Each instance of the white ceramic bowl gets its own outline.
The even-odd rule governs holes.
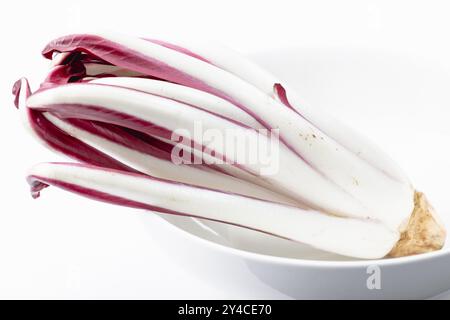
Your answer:
[[[392,155],[410,175],[416,188],[425,192],[446,224],[450,227],[450,200],[447,194],[446,182],[450,180],[450,127],[448,123],[450,119],[450,72],[447,66],[436,61],[399,54],[364,50],[346,50],[335,48],[302,48],[254,54],[252,58],[298,90],[309,104],[332,113],[347,123],[370,137]],[[370,261],[350,259],[318,251],[306,246],[240,228],[208,222],[204,223],[188,218],[161,215],[161,222],[151,226],[153,236],[170,254],[176,263],[182,264],[195,275],[226,288],[231,287],[247,290],[249,298],[272,298],[287,297],[309,299],[375,299],[379,298],[394,299],[428,298],[450,289],[450,245],[438,252],[410,257]],[[380,289],[369,289],[367,282],[374,279],[373,271],[379,275]]]

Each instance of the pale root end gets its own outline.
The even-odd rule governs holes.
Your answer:
[[[392,250],[388,255],[390,257],[397,257],[406,256],[424,253],[438,250],[442,248],[445,242],[446,236],[445,228],[439,218],[434,211],[433,207],[429,204],[424,194],[416,191],[414,197],[414,209],[406,228],[402,233],[400,239]]]

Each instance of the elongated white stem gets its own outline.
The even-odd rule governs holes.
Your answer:
[[[250,139],[265,145],[259,147],[270,151],[270,141],[255,131],[243,128],[232,122],[187,105],[157,96],[120,87],[94,84],[71,84],[41,91],[36,93],[28,99],[27,106],[35,110],[49,110],[63,115],[66,109],[74,110],[66,116],[70,116],[102,121],[130,127],[137,130],[145,130],[150,129],[146,133],[157,135],[160,130],[154,130],[155,126],[168,133],[162,137],[170,138],[170,133],[181,128],[190,132],[189,136],[200,146],[204,143],[195,136],[195,124],[200,123],[205,131],[214,130],[221,132],[222,136],[226,136],[226,130],[231,130],[243,136],[249,135]],[[358,217],[370,217],[370,211],[353,198],[334,185],[302,161],[298,161],[297,157],[284,146],[280,144],[277,171],[274,175],[262,176],[256,176],[252,174],[262,172],[261,163],[245,163],[241,170],[235,166],[237,175],[241,178],[295,198],[313,207],[321,208],[328,212]],[[216,150],[216,154],[223,154],[225,158],[239,163],[230,140],[223,141],[213,141],[207,147]]]
[[[163,180],[149,178],[148,176],[138,175],[86,166],[59,163],[36,165],[29,173],[29,179],[34,191],[38,192],[47,183],[91,198],[121,205],[167,213],[197,217],[242,226],[312,245],[317,248],[345,255],[363,258],[377,258],[387,254],[399,238],[399,233],[389,229],[381,223],[369,222],[364,220],[333,217],[316,211],[301,209],[236,195],[209,190]]]
[[[208,168],[188,165],[177,165],[169,160],[160,158],[131,148],[89,132],[81,128],[71,124],[48,113],[43,114],[50,122],[61,130],[67,133],[81,141],[138,171],[155,177],[217,190],[225,192],[231,192],[261,199],[299,206],[300,204],[294,200],[275,193],[261,187]],[[123,132],[120,138],[124,138],[125,133]]]
[[[246,126],[256,129],[263,129],[263,126],[250,115],[228,101],[203,91],[165,81],[126,77],[108,77],[94,80],[91,83],[119,86],[137,90],[164,97],[187,104],[194,106],[201,109],[237,122]]]

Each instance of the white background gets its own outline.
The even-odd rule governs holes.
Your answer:
[[[171,34],[186,37],[192,36],[218,40],[245,53],[285,47],[314,48],[318,47],[382,49],[412,57],[421,57],[439,61],[443,66],[450,65],[450,1],[232,1],[77,1],[72,3],[42,0],[38,1],[0,1],[1,48],[0,53],[0,113],[1,150],[0,217],[0,298],[233,298],[283,298],[283,295],[268,291],[248,292],[231,288],[224,289],[184,270],[182,265],[173,263],[171,258],[176,252],[164,252],[143,224],[141,213],[85,200],[51,188],[37,201],[31,200],[24,177],[27,168],[39,161],[57,160],[55,156],[34,142],[21,127],[10,93],[13,82],[21,76],[28,76],[35,88],[46,72],[47,63],[40,55],[40,51],[51,38],[67,33],[100,28],[145,36]]]

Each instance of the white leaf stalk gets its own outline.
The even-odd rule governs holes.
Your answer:
[[[317,113],[278,80],[246,59],[225,48],[209,45],[189,45],[107,34],[83,34],[63,37],[51,42],[43,51],[44,56],[53,60],[52,70],[40,90],[31,95],[23,105],[26,122],[38,138],[51,148],[87,165],[45,164],[33,168],[30,173],[35,192],[46,185],[52,184],[99,200],[166,213],[190,216],[237,225],[308,244],[317,248],[344,255],[368,259],[415,254],[441,249],[445,239],[445,229],[422,194],[416,191],[400,168],[373,143],[326,115]],[[261,131],[276,129],[279,140],[278,171],[265,176],[261,163],[240,162],[227,143],[204,143],[195,136],[195,127],[199,122],[205,130],[215,130],[225,135],[230,130],[252,138],[268,149],[274,138]],[[172,139],[175,132],[186,142],[181,151],[190,156],[213,160],[221,157],[230,161],[220,165],[176,165],[170,157],[175,144]],[[21,90],[18,84],[15,92],[18,97]]]
[[[299,208],[222,192],[199,188],[194,186],[154,179],[144,176],[80,165],[53,163],[38,164],[31,169],[29,179],[33,188],[38,191],[42,183],[55,185],[67,190],[96,199],[127,206],[165,213],[189,216],[232,224],[275,235],[312,245],[320,249],[338,253],[344,255],[365,257],[369,253],[374,256],[380,256],[390,249],[392,242],[397,239],[396,233],[379,222],[374,223],[359,219],[338,218],[313,210],[304,210]]]

